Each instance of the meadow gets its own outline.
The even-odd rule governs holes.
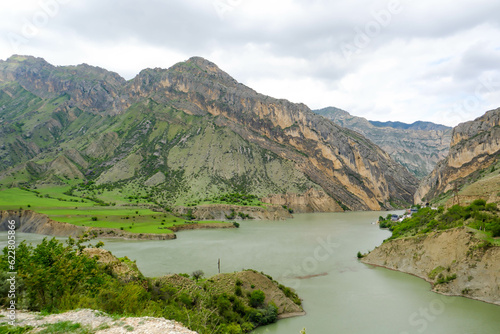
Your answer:
[[[88,199],[83,199],[63,194],[68,190],[62,187],[53,187],[34,190],[15,188],[0,190],[0,210],[16,210],[20,209],[31,210],[48,215],[52,220],[69,223],[80,226],[107,228],[114,228],[134,233],[151,233],[155,234],[174,233],[169,228],[174,226],[193,222],[175,216],[169,213],[157,212],[150,209],[146,203],[115,206],[101,206]],[[205,223],[218,223],[213,221]]]

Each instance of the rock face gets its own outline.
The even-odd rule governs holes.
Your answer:
[[[371,140],[391,156],[391,158],[405,167],[419,179],[423,178],[431,172],[439,161],[445,158],[448,152],[451,139],[451,128],[441,125],[428,122],[416,122],[412,124],[408,124],[399,122],[379,122],[369,121],[361,117],[352,116],[347,112],[337,108],[331,107],[313,111],[327,118],[339,125],[358,132]]]
[[[183,215],[187,215],[190,210],[195,219],[206,220],[226,220],[229,216],[234,215],[234,220],[242,219],[237,213],[241,213],[244,215],[248,215],[250,219],[279,220],[283,220],[289,218],[293,218],[291,214],[281,206],[269,206],[265,208],[261,207],[255,207],[220,204],[215,204],[213,205],[200,205],[193,207],[185,207],[181,206],[174,209],[176,214]]]
[[[24,179],[27,184],[49,179],[52,183],[69,179],[93,180],[99,185],[108,184],[110,188],[142,188],[150,198],[163,205],[174,206],[229,192],[242,192],[264,197],[273,194],[305,194],[311,187],[321,191],[339,205],[309,205],[310,210],[328,206],[328,210],[378,210],[412,203],[417,180],[377,146],[358,133],[341,127],[312,112],[304,105],[265,96],[239,83],[212,63],[202,58],[194,57],[169,69],[146,69],[128,83],[112,72],[86,65],[55,67],[38,58],[14,56],[0,63],[0,104],[5,126],[0,132],[0,156],[5,162],[0,169],[12,168],[0,175],[0,179]]]
[[[280,194],[272,195],[262,199],[263,202],[278,205],[285,206],[293,210],[294,213],[328,212],[336,212],[343,211],[339,204],[332,199],[332,198],[321,191],[312,188],[303,194]]]
[[[477,180],[481,181],[489,174],[494,173],[496,169],[495,165],[500,161],[500,109],[490,111],[473,121],[463,123],[454,128],[448,156],[438,164],[430,175],[423,179],[415,195],[415,202],[429,201],[438,196],[452,191],[456,185],[458,189],[474,186]],[[478,189],[471,197],[475,199],[480,198],[487,199],[498,194],[498,187],[486,187],[487,183],[494,184],[499,182],[492,180],[488,180],[482,189]]]
[[[500,305],[500,251],[500,247],[493,247],[475,237],[473,232],[463,227],[418,237],[392,240],[382,244],[363,258],[362,262],[396,270],[415,275],[424,279],[432,284],[433,291],[450,295],[462,296]]]
[[[104,312],[87,309],[80,309],[82,310],[72,311],[44,316],[39,313],[32,312],[16,311],[16,326],[32,326],[36,332],[42,331],[49,324],[55,324],[63,322],[70,322],[76,324],[80,324],[83,330],[94,333],[103,334],[132,333],[165,334],[198,334],[186,328],[181,323],[163,318],[143,317],[124,317],[117,319],[108,315]],[[0,319],[0,323],[8,323],[8,312],[5,310],[0,310],[0,314],[4,316]]]
[[[10,210],[6,211],[0,211],[0,231],[8,231],[8,224],[9,220],[14,220],[16,223],[16,229],[18,232],[39,234],[64,237],[69,236],[75,237],[85,232],[86,228],[64,223],[54,221],[48,218],[48,216],[31,211],[25,210],[19,211]]]

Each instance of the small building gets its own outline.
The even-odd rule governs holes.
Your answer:
[[[391,219],[394,223],[395,222],[399,220],[399,216],[395,214],[394,213],[391,217]]]

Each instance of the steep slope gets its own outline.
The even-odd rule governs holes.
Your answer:
[[[83,181],[92,181],[72,189],[76,194],[97,196],[105,192],[118,192],[148,199],[162,205],[175,205],[199,202],[224,193],[235,192],[251,193],[261,197],[291,193],[304,194],[311,189],[332,198],[330,211],[381,209],[412,202],[417,180],[378,147],[359,134],[341,127],[311,112],[306,106],[264,96],[241,84],[207,60],[196,57],[167,69],[146,69],[128,83],[114,73],[87,65],[55,67],[38,58],[14,56],[0,63],[0,117],[5,126],[0,135],[0,157],[6,162],[0,171],[0,183],[34,185],[43,182],[70,184]]]
[[[399,122],[379,122],[369,121],[364,118],[350,115],[349,113],[340,109],[331,107],[313,111],[327,118],[339,125],[358,132],[365,136],[379,146],[395,160],[405,167],[418,178],[422,178],[428,175],[440,160],[444,158],[448,152],[449,146],[451,139],[451,128],[445,126],[427,122],[416,122],[412,124],[408,124]]]
[[[350,209],[377,209],[390,206],[391,201],[402,203],[408,201],[408,196],[414,189],[415,179],[400,166],[392,161],[381,149],[355,132],[340,127],[314,114],[304,105],[296,104],[262,95],[238,83],[214,64],[204,59],[195,57],[184,63],[178,64],[168,70],[148,70],[143,72],[134,80],[130,89],[132,98],[148,96],[158,102],[165,101],[172,101],[173,106],[189,114],[198,115],[209,114],[216,118],[217,125],[230,129],[249,142],[270,151],[279,157],[293,162],[297,170],[322,187],[325,192]]]
[[[500,247],[494,247],[476,237],[473,232],[465,227],[461,227],[422,236],[392,240],[384,243],[368,254],[362,261],[366,263],[380,266],[412,274],[428,281],[433,287],[433,291],[446,294],[462,296],[500,305],[500,277],[498,273],[500,269]]]
[[[454,201],[451,197],[455,187],[460,190],[458,200],[462,199],[462,203],[481,198],[491,201],[498,201],[498,195],[500,180],[497,170],[499,166],[500,154],[500,109],[490,111],[473,121],[462,123],[454,128],[448,156],[438,164],[431,174],[422,181],[415,195],[416,202],[429,201],[448,200],[448,205]]]

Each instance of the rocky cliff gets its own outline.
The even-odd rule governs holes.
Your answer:
[[[291,209],[295,213],[327,212],[335,212],[342,211],[342,209],[337,202],[335,202],[332,198],[321,191],[312,188],[303,194],[296,194],[292,193],[271,195],[262,199],[262,202],[276,205],[280,205]]]
[[[365,263],[380,266],[400,271],[418,276],[431,283],[433,291],[449,295],[462,296],[500,305],[500,252],[500,248],[475,237],[475,232],[462,227],[435,233],[432,233],[424,236],[393,240],[385,242],[361,260]]]
[[[358,132],[372,141],[389,154],[391,158],[405,167],[418,178],[423,178],[431,172],[439,161],[445,158],[448,152],[451,139],[451,128],[441,125],[428,122],[416,122],[412,124],[408,124],[399,122],[379,122],[369,121],[364,118],[354,116],[343,110],[332,107],[313,111],[327,118],[339,125]]]
[[[14,56],[0,63],[0,104],[4,126],[0,133],[0,157],[5,162],[0,169],[0,185],[35,185],[39,182],[55,184],[67,184],[69,180],[92,181],[106,191],[119,190],[129,196],[139,187],[146,193],[145,197],[161,205],[175,206],[226,193],[241,192],[266,197],[271,194],[305,194],[311,187],[332,198],[316,208],[332,211],[345,209],[356,210],[378,210],[411,203],[417,183],[415,178],[377,146],[358,133],[339,126],[314,113],[304,105],[265,96],[241,84],[207,60],[195,57],[166,69],[146,69],[128,83],[112,72],[86,65],[55,67],[38,58]]]
[[[455,187],[461,192],[456,200],[460,200],[461,195],[464,203],[479,198],[494,200],[498,197],[498,187],[499,181],[497,169],[500,158],[500,109],[490,111],[473,121],[462,123],[453,129],[453,133],[449,153],[446,158],[439,163],[429,176],[423,179],[415,195],[415,202],[429,201],[444,195],[450,197]]]
[[[243,219],[238,215],[241,214],[249,219],[282,220],[293,217],[292,216],[287,209],[286,211],[282,206],[275,205],[271,205],[267,207],[247,206],[243,206],[223,204],[215,204],[211,205],[199,205],[192,207],[188,207],[180,206],[175,208],[174,212],[179,215],[187,215],[189,211],[195,219],[206,220],[225,220],[229,218],[236,220]],[[316,210],[317,212],[322,210]]]

